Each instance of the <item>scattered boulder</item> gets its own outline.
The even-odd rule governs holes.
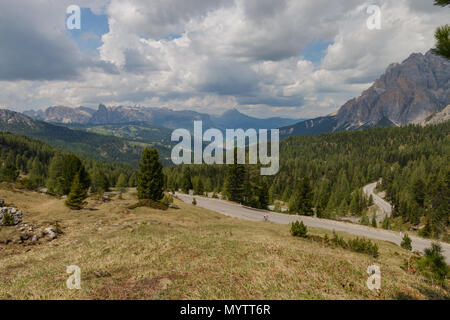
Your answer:
[[[21,211],[14,207],[1,207],[0,210],[0,226],[4,226],[15,225],[19,224],[22,220],[23,215]]]
[[[47,234],[49,239],[52,240],[56,239],[57,238],[57,234],[55,230],[53,229],[55,228],[49,227],[45,229],[45,233]]]

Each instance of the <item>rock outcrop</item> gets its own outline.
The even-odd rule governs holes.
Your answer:
[[[442,123],[450,120],[450,105],[447,106],[447,107],[431,116],[424,121],[423,124],[424,125],[429,125]]]
[[[358,97],[351,100],[342,106],[337,115],[337,129],[358,129],[364,126],[369,127],[377,126],[381,121],[390,122],[395,125],[418,124],[423,122],[426,118],[440,110],[450,102],[450,62],[430,52],[424,55],[416,53],[412,55],[402,63],[390,65],[386,71],[372,86]]]
[[[21,211],[14,207],[1,207],[0,210],[0,226],[4,226],[15,225],[19,224],[22,220],[23,215],[22,211]]]

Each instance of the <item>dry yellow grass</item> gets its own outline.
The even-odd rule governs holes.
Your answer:
[[[161,211],[145,208],[130,210],[125,207],[136,202],[135,194],[125,194],[123,200],[115,199],[105,204],[90,198],[87,210],[71,211],[64,206],[63,200],[32,192],[21,192],[1,189],[0,197],[24,211],[24,222],[45,227],[58,222],[65,233],[52,242],[42,241],[39,245],[0,244],[0,299],[406,299],[437,299],[448,298],[448,292],[436,286],[431,285],[418,275],[407,274],[400,267],[409,253],[393,244],[378,242],[381,256],[377,259],[364,255],[290,236],[289,227],[260,222],[248,222],[226,217],[210,211],[176,201],[180,209]],[[368,290],[366,268],[374,264],[380,266],[382,275],[382,288],[379,292]],[[69,264],[81,267],[81,290],[68,290],[66,268]],[[0,238],[10,231],[15,227],[0,227]],[[314,229],[310,233],[322,235],[328,232]]]

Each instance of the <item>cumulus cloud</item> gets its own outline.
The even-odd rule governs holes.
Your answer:
[[[430,1],[417,0],[379,1],[344,0],[340,1],[310,0],[115,0],[79,1],[81,6],[88,7],[96,14],[108,14],[109,32],[101,37],[101,46],[95,54],[82,52],[64,29],[65,10],[70,1],[19,0],[0,3],[0,81],[5,84],[0,87],[0,105],[14,105],[18,110],[57,104],[72,106],[83,105],[95,105],[99,103],[156,106],[193,110],[218,114],[229,108],[236,108],[255,116],[273,116],[310,117],[330,113],[366,88],[393,62],[400,62],[413,52],[427,52],[434,44],[433,34],[436,26],[446,23],[448,19],[443,9],[434,7]],[[370,30],[366,27],[367,7],[375,2],[381,6],[382,30]],[[314,63],[303,57],[302,51],[318,41],[330,44],[319,61]],[[28,91],[26,97],[19,95],[20,89]],[[28,6],[28,10],[22,10],[24,4]]]

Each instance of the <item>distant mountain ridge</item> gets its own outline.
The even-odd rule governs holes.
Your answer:
[[[358,97],[350,100],[340,108],[337,114],[310,120],[281,128],[281,136],[296,135],[310,135],[331,132],[362,129],[380,126],[388,126],[392,125],[399,126],[409,124],[420,124],[427,118],[444,108],[450,101],[450,62],[442,57],[434,55],[431,51],[425,54],[414,53],[400,64],[391,64],[383,75],[368,89]]]
[[[235,109],[227,111],[222,116],[214,116],[189,110],[177,111],[165,108],[136,107],[116,106],[110,107],[100,104],[97,110],[87,108],[83,107],[73,108],[58,106],[48,108],[44,110],[34,110],[26,111],[23,113],[35,119],[43,121],[61,124],[77,124],[104,125],[146,122],[152,125],[171,129],[184,128],[189,129],[193,127],[193,121],[202,120],[204,128],[217,128],[223,130],[229,128],[241,128],[245,129],[252,128],[257,129],[264,128],[271,129],[293,124],[301,119],[289,119],[276,117],[267,119],[261,119],[245,115]]]
[[[21,113],[16,112],[4,109],[0,109],[0,131],[6,131],[15,134],[21,134],[42,140],[55,147],[84,156],[90,157],[99,160],[126,163],[136,165],[144,148],[149,147],[156,146],[160,153],[162,160],[166,161],[170,155],[170,151],[168,147],[155,143],[154,144],[134,142],[112,136],[103,135],[79,130],[75,130],[34,119]]]

